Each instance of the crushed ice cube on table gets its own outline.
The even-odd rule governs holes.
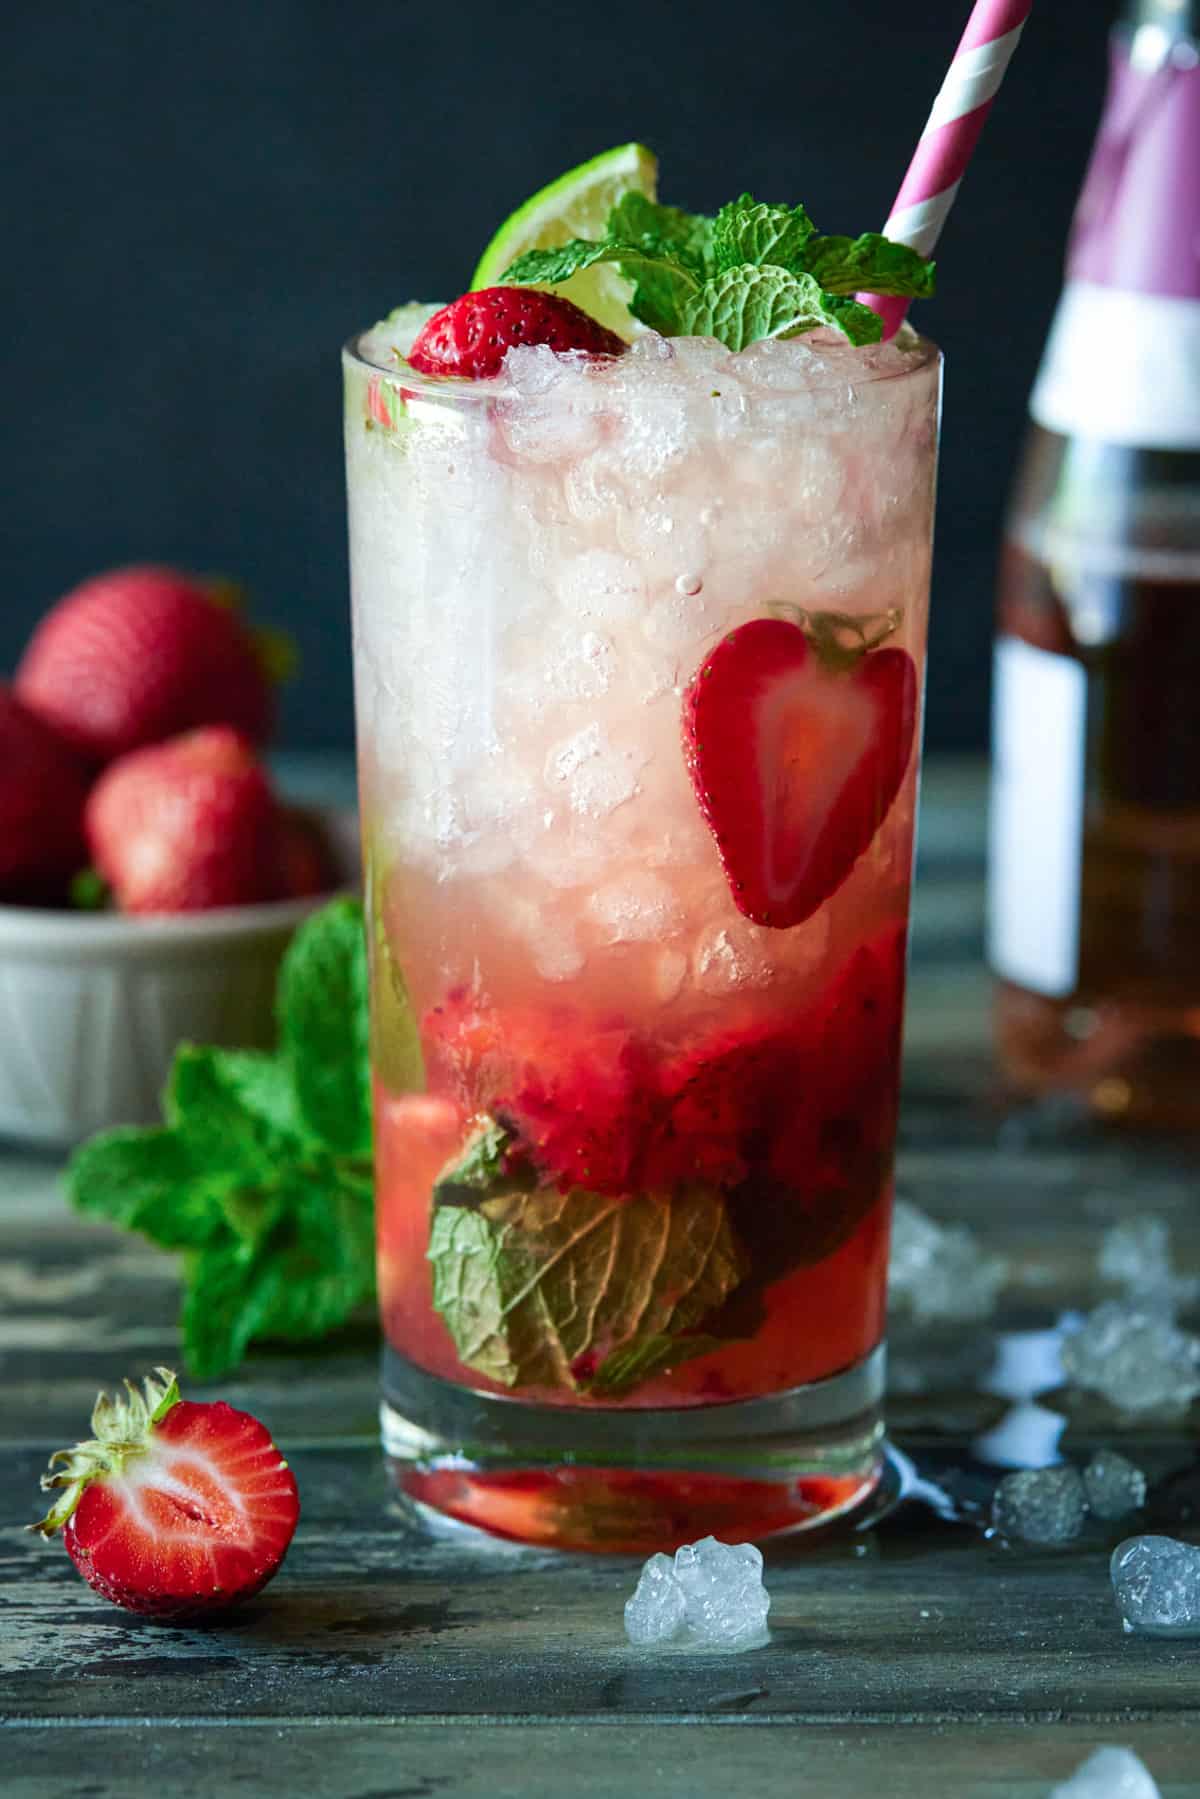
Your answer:
[[[1145,1502],[1147,1486],[1145,1474],[1134,1464],[1112,1448],[1103,1448],[1095,1453],[1082,1474],[1088,1505],[1095,1516],[1104,1520],[1115,1520],[1141,1509]]]
[[[906,1200],[898,1200],[894,1206],[889,1274],[889,1300],[893,1308],[906,1310],[917,1323],[979,1319],[991,1313],[1009,1271],[1006,1259],[983,1251],[969,1228],[962,1224],[940,1225]]]
[[[1200,1548],[1164,1536],[1144,1535],[1126,1539],[1114,1551],[1109,1566],[1115,1597],[1127,1631],[1161,1637],[1200,1637]]]
[[[1160,1217],[1144,1216],[1114,1225],[1103,1235],[1098,1260],[1098,1271],[1103,1279],[1124,1289],[1130,1302],[1165,1310],[1172,1315],[1194,1303],[1200,1294],[1200,1279],[1176,1275],[1172,1261],[1169,1228]]]
[[[652,1555],[644,1565],[635,1592],[626,1603],[624,1612],[626,1633],[631,1643],[642,1646],[673,1640],[684,1627],[686,1610],[684,1594],[675,1578],[673,1560],[664,1553]]]
[[[1005,1476],[998,1484],[993,1497],[992,1520],[994,1528],[1007,1538],[1037,1545],[1059,1545],[1072,1541],[1081,1533],[1087,1513],[1087,1503],[1083,1479],[1074,1467],[1067,1465],[1013,1473]]]
[[[1179,1329],[1154,1301],[1145,1305],[1114,1300],[1105,1302],[1088,1315],[1081,1328],[1066,1337],[1060,1353],[1064,1372],[1077,1386],[1100,1393],[1119,1409],[1130,1413],[1184,1410],[1200,1392],[1200,1339]]]
[[[1161,1799],[1160,1789],[1140,1758],[1127,1748],[1106,1746],[1095,1751],[1068,1780],[1052,1787],[1049,1799]]]
[[[635,1591],[625,1606],[625,1629],[630,1642],[640,1647],[668,1643],[733,1650],[756,1647],[767,1640],[766,1621],[771,1602],[762,1581],[763,1555],[753,1544],[727,1545],[710,1536],[677,1550],[673,1561],[662,1553],[651,1557],[644,1566]]]

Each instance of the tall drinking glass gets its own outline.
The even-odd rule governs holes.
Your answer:
[[[347,444],[359,758],[371,964],[385,1449],[398,1487],[415,1505],[517,1540],[644,1553],[707,1534],[755,1538],[824,1522],[864,1499],[880,1471],[886,1263],[940,392],[940,355],[915,335],[869,350],[810,336],[730,353],[709,340],[645,338],[615,361],[517,349],[494,382],[423,379],[399,364],[393,331],[381,325],[345,351]]]

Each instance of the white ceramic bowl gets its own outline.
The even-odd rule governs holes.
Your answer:
[[[279,961],[298,923],[325,902],[322,897],[190,914],[141,918],[0,906],[0,1137],[64,1148],[107,1126],[158,1122],[159,1102],[175,1047],[181,1041],[267,1048],[274,1041],[273,1000]],[[354,820],[344,813],[321,813],[345,885],[357,880]]]

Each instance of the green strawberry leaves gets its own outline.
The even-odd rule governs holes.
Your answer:
[[[366,969],[361,907],[340,899],[302,925],[283,963],[277,1001],[280,1049],[274,1053],[182,1046],[176,1056],[164,1101],[164,1126],[106,1132],[77,1150],[68,1170],[68,1193],[78,1210],[139,1232],[166,1249],[182,1251],[185,1293],[181,1319],[184,1356],[193,1376],[210,1379],[237,1367],[251,1342],[266,1339],[310,1341],[342,1325],[374,1292],[374,1249],[370,1095],[367,1053]]]
[[[761,204],[746,193],[711,218],[660,205],[631,191],[612,209],[602,241],[576,239],[553,249],[529,251],[510,266],[503,280],[517,284],[554,285],[596,262],[611,261],[634,286],[629,310],[645,325],[666,335],[709,335],[736,351],[764,338],[793,336],[822,326],[835,328],[857,345],[878,341],[882,328],[878,315],[852,298],[857,290],[924,298],[934,293],[934,266],[907,247],[870,232],[854,239],[819,235],[804,208]]]

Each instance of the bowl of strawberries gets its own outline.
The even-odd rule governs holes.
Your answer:
[[[274,692],[282,661],[280,641],[246,623],[232,589],[162,567],[116,569],[84,582],[56,604],[38,624],[11,681],[0,681],[0,1136],[63,1147],[112,1124],[152,1122],[176,1044],[188,1040],[257,1048],[273,1041],[272,1000],[279,961],[296,926],[326,896],[356,879],[352,820],[292,805],[279,795],[260,756],[274,723]]]

